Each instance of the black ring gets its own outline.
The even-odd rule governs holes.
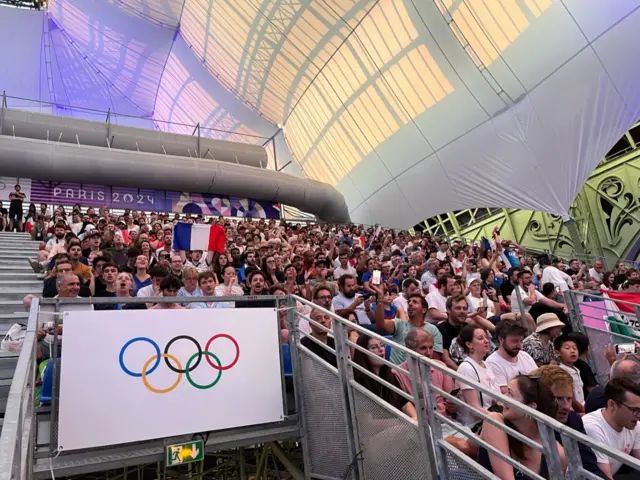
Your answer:
[[[195,363],[190,369],[191,372],[196,369],[199,364],[202,358],[202,351],[201,347],[197,341],[193,337],[185,335],[181,335],[175,337],[168,342],[163,353],[167,354],[170,347],[172,343],[180,339],[186,339],[192,341],[196,346],[198,350],[198,358]],[[165,357],[164,360],[169,369],[177,373],[183,374],[186,373],[186,369],[184,370],[173,367],[170,362],[169,358]]]

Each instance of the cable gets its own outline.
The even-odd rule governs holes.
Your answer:
[[[356,462],[359,460],[363,460],[364,459],[360,456],[363,452],[363,450],[360,450],[356,455],[353,461],[350,463],[346,472],[342,478],[342,480],[346,480],[351,471],[354,467]]]

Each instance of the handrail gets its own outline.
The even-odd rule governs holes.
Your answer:
[[[34,299],[32,303],[32,309],[28,317],[27,328],[9,392],[3,426],[0,435],[0,480],[12,480],[16,478],[30,478],[28,471],[25,476],[19,474],[16,469],[21,470],[23,464],[29,465],[31,463],[26,459],[21,459],[22,452],[20,439],[27,430],[23,424],[25,415],[23,402],[28,402],[31,396],[24,397],[24,392],[29,386],[29,382],[33,382],[33,372],[29,368],[35,358],[36,336],[38,325],[38,299]],[[30,436],[34,433],[29,429]],[[28,456],[33,452],[27,451]],[[32,404],[25,407],[32,408]]]
[[[243,137],[255,138],[261,140],[269,140],[273,137],[267,137],[259,135],[250,134],[224,130],[211,127],[205,127],[199,124],[186,124],[178,122],[172,122],[164,120],[160,120],[148,117],[125,114],[112,111],[107,111],[71,105],[65,105],[64,108],[72,111],[85,112],[93,114],[99,114],[106,117],[109,113],[115,117],[121,117],[158,123],[183,127],[197,128],[200,125],[200,130],[208,130]],[[46,105],[55,107],[60,105],[55,103],[46,101],[13,96],[5,95],[5,99],[11,99],[29,102],[39,105]],[[21,107],[12,107],[20,111]],[[65,117],[60,115],[55,115],[58,116]]]
[[[359,325],[353,323],[320,306],[300,297],[291,295],[298,302],[329,315],[334,320],[334,325],[339,324],[342,329],[347,328],[354,329],[362,334],[378,340],[384,344],[393,346],[419,363],[439,371],[456,380],[472,387],[484,395],[488,395],[501,403],[534,419],[541,425],[561,434],[565,437],[583,444],[593,449],[604,453],[610,457],[640,471],[640,460],[613,449],[609,446],[560,423],[554,418],[549,417],[526,405],[522,404],[503,394],[492,390],[477,382],[461,375],[455,371],[450,369],[445,365],[423,356],[378,334]],[[461,402],[468,409],[473,410],[475,415],[491,423],[507,432],[508,427],[497,422],[493,423],[491,417]],[[429,410],[435,411],[432,398],[425,398]],[[429,384],[429,390],[436,391],[441,394],[446,393]],[[452,401],[454,397],[447,395]]]

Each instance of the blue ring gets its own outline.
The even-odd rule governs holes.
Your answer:
[[[131,376],[136,377],[142,377],[142,373],[136,373],[129,370],[124,364],[124,353],[127,347],[133,343],[138,341],[142,341],[150,343],[154,347],[156,351],[156,360],[154,364],[145,374],[146,375],[150,374],[159,366],[161,358],[161,354],[160,349],[156,342],[147,337],[137,337],[128,341],[122,348],[119,355],[119,361],[121,369],[126,373]]]

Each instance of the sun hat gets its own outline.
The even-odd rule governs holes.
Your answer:
[[[559,318],[556,314],[552,313],[546,313],[539,316],[536,321],[537,324],[536,333],[540,333],[551,328],[556,327],[564,327],[565,325]]]

